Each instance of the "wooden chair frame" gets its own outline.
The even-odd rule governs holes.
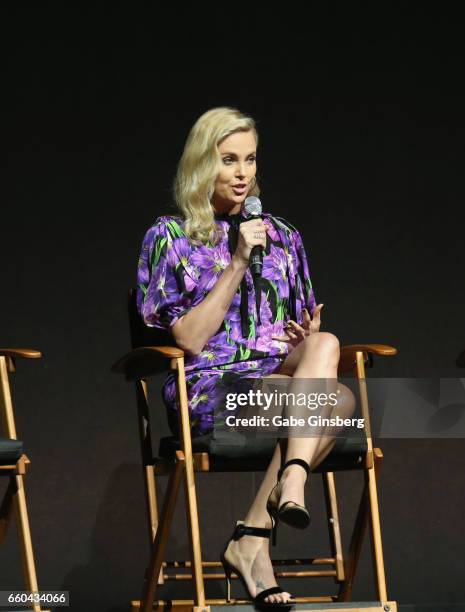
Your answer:
[[[9,483],[0,507],[0,545],[5,538],[14,508],[18,532],[18,538],[20,543],[25,586],[27,591],[34,592],[38,591],[37,577],[34,559],[25,493],[24,480],[27,466],[32,462],[23,453],[16,463],[10,465],[0,464],[0,476],[9,476]],[[17,436],[8,374],[16,372],[15,361],[17,357],[33,359],[41,358],[41,352],[31,349],[0,349],[0,416],[1,434],[8,439],[16,440]],[[28,607],[35,612],[49,612],[49,610],[44,610],[38,603]]]
[[[174,607],[178,611],[208,612],[211,606],[249,604],[248,600],[207,599],[205,593],[205,580],[224,579],[224,573],[210,573],[203,570],[221,567],[220,561],[206,561],[202,559],[195,481],[195,472],[210,472],[209,454],[205,452],[193,452],[189,419],[186,381],[184,363],[184,352],[165,335],[163,345],[139,346],[113,364],[112,372],[124,374],[127,380],[134,382],[137,400],[139,429],[144,477],[149,534],[151,550],[150,561],[146,571],[140,600],[131,601],[131,611],[149,612],[155,609],[159,611]],[[397,612],[396,601],[388,601],[383,557],[377,488],[383,457],[381,450],[373,447],[364,364],[372,365],[373,355],[392,356],[398,352],[394,347],[377,344],[360,344],[342,347],[338,374],[351,373],[357,377],[367,440],[367,451],[363,468],[364,485],[352,534],[347,559],[343,555],[334,472],[322,472],[332,556],[324,558],[302,559],[273,559],[273,566],[294,565],[312,565],[317,569],[280,572],[275,572],[276,577],[331,577],[340,585],[337,596],[296,597],[296,603],[310,604],[313,612],[333,609],[336,602],[338,612]],[[178,372],[177,388],[179,404],[178,418],[181,443],[174,462],[155,456],[152,447],[148,401],[147,378],[167,368],[169,362],[171,369]],[[365,532],[369,523],[377,602],[341,606],[341,602],[350,602],[354,580]],[[184,486],[190,551],[190,560],[165,561],[164,556],[181,480]],[[193,579],[195,595],[193,600],[180,599],[155,600],[157,588],[168,580],[182,580]],[[160,515],[158,509],[156,476],[169,474],[169,480]],[[177,568],[190,568],[191,574],[170,574]],[[330,570],[319,568],[323,565],[330,565]]]

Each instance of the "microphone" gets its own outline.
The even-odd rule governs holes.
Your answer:
[[[250,256],[250,264],[252,275],[255,279],[261,276],[263,263],[262,258],[263,257],[261,245],[257,245],[252,248]],[[247,218],[257,218],[261,217],[262,211],[262,205],[260,199],[255,196],[250,196],[245,199],[244,208]]]

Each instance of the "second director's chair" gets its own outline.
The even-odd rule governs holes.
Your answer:
[[[135,289],[130,291],[129,310],[132,350],[113,365],[112,371],[122,374],[135,385],[151,553],[143,584],[141,600],[132,601],[131,612],[161,610],[173,607],[177,610],[208,611],[210,607],[251,603],[247,600],[207,599],[205,592],[205,580],[224,578],[224,574],[203,571],[222,567],[220,561],[207,561],[202,559],[195,479],[195,472],[265,471],[272,456],[276,440],[267,440],[262,444],[240,449],[226,441],[220,443],[211,436],[192,437],[190,428],[183,351],[175,345],[171,335],[146,327],[137,313]],[[332,577],[339,586],[339,594],[296,598],[296,602],[315,612],[334,609],[336,601],[338,612],[397,612],[396,602],[388,601],[386,586],[376,483],[383,458],[381,450],[373,447],[365,377],[365,366],[372,367],[373,355],[391,356],[397,353],[396,348],[378,344],[362,344],[342,347],[338,374],[353,374],[358,380],[362,416],[365,420],[366,430],[360,438],[338,438],[331,452],[312,472],[322,474],[332,555],[323,558],[303,559],[272,559],[273,567],[315,565],[317,569],[275,572],[276,577]],[[153,454],[149,412],[147,378],[169,369],[177,372],[178,412],[180,441],[171,436],[160,439],[158,457]],[[365,481],[347,556],[343,552],[337,501],[334,471],[358,470],[363,472]],[[348,603],[346,608],[341,602],[350,602],[353,584],[366,528],[369,523],[375,574],[376,601],[365,604]],[[191,559],[166,561],[165,554],[178,492],[182,481],[184,486]],[[194,599],[154,599],[167,580],[185,580],[192,579],[194,586]],[[166,475],[170,476],[160,515],[158,511],[156,476]],[[181,568],[190,568],[192,574],[171,574]],[[321,570],[326,565],[331,569]]]
[[[2,501],[0,505],[0,545],[5,538],[12,514],[14,509],[16,516],[18,538],[21,550],[24,579],[26,590],[33,593],[38,591],[38,587],[24,486],[24,478],[27,467],[31,464],[23,449],[23,443],[17,438],[14,414],[9,381],[9,373],[15,372],[15,362],[17,358],[39,359],[42,353],[34,349],[0,348],[0,434],[5,437],[0,437],[0,476],[8,477],[8,484]],[[41,606],[30,599],[21,599],[22,595],[18,595],[19,599],[9,602],[10,607],[16,601],[16,606],[20,605],[36,612],[47,612]],[[32,600],[38,596],[31,595]]]

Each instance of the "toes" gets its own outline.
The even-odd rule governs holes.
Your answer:
[[[281,594],[282,596],[282,597],[281,601],[284,603],[288,603],[293,597],[290,593],[286,592]]]
[[[292,595],[286,592],[275,595],[270,595],[266,597],[264,601],[268,603],[288,603],[293,597]]]

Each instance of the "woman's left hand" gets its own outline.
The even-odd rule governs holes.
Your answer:
[[[289,320],[284,328],[286,336],[272,335],[272,339],[288,343],[293,347],[297,346],[305,337],[318,332],[321,324],[320,313],[324,305],[320,303],[314,310],[313,316],[312,320],[309,313],[306,309],[302,309],[303,315],[303,319],[302,326],[298,325],[295,321]]]

